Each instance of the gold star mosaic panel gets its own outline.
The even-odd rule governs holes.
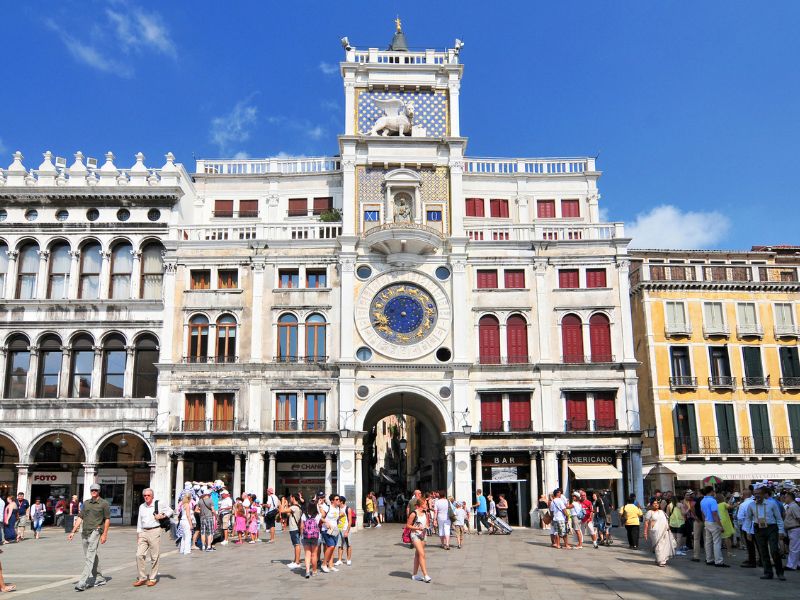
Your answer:
[[[369,132],[377,120],[385,114],[382,108],[374,103],[378,100],[401,99],[405,104],[414,103],[414,113],[412,125],[425,127],[426,137],[442,137],[447,135],[447,96],[445,91],[425,92],[384,92],[361,90],[358,95],[357,114],[357,123],[358,133],[365,134]]]

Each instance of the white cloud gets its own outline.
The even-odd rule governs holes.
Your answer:
[[[238,151],[233,155],[233,159],[236,160],[243,160],[248,159],[250,158],[249,154],[245,151]]]
[[[221,153],[230,153],[232,145],[242,143],[250,138],[250,129],[256,124],[258,111],[256,106],[250,104],[250,97],[238,102],[228,114],[213,118],[211,122],[210,139],[219,149]]]
[[[324,134],[324,129],[320,126],[314,126],[307,129],[306,133],[310,138],[314,140],[318,140],[322,138]]]
[[[317,125],[306,119],[294,119],[279,115],[274,115],[266,118],[266,122],[272,125],[278,126],[288,130],[302,134],[312,140],[317,141],[323,138],[326,133],[326,129],[322,125]]]
[[[113,26],[116,37],[126,51],[133,50],[138,51],[148,48],[172,58],[177,58],[177,51],[174,43],[170,37],[169,32],[160,14],[156,13],[147,14],[137,7],[122,6],[120,10],[106,9],[106,16]]]
[[[639,248],[696,249],[712,248],[725,238],[730,228],[730,220],[724,215],[716,211],[705,212],[683,211],[672,205],[660,205],[645,213],[640,213],[633,222],[626,226],[626,235],[633,238],[631,246]]]
[[[57,33],[73,58],[78,61],[98,70],[118,75],[122,77],[128,77],[132,76],[133,72],[129,67],[113,59],[105,54],[95,46],[78,39],[68,33],[51,19],[45,21],[46,26]]]
[[[318,64],[318,66],[322,73],[326,75],[333,75],[339,73],[339,68],[337,65],[323,61]]]

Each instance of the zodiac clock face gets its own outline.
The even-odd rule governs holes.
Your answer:
[[[370,305],[370,318],[373,329],[382,339],[397,345],[408,345],[415,344],[425,339],[434,330],[437,319],[437,306],[430,293],[419,286],[409,283],[395,283],[385,287],[374,296]]]

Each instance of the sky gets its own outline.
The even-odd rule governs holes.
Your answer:
[[[373,0],[367,2],[265,1],[29,0],[3,3],[0,35],[5,51],[0,100],[0,166],[7,167],[15,150],[23,151],[27,168],[38,167],[45,149],[70,158],[77,150],[99,158],[110,149],[120,169],[133,165],[135,152],[144,152],[148,166],[161,166],[169,150],[192,172],[195,158],[334,155],[343,125],[343,90],[337,64],[344,56],[338,39],[346,35],[356,48],[387,47],[398,13],[411,48],[451,48],[455,37],[462,39],[461,133],[469,138],[467,154],[474,157],[599,156],[602,217],[624,222],[638,247],[746,249],[753,245],[799,244],[796,173],[800,164],[800,70],[797,65],[800,54],[800,1],[790,0],[768,2],[637,0],[558,0],[430,2]]]

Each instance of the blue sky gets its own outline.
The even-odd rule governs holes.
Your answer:
[[[495,3],[490,11],[485,2],[250,2],[30,1],[4,4],[0,35],[4,43],[4,81],[0,93],[0,166],[9,166],[13,150],[22,150],[28,168],[38,166],[44,149],[69,157],[77,150],[98,157],[111,149],[120,167],[131,166],[135,152],[144,151],[149,165],[159,166],[168,150],[193,169],[193,157],[335,154],[342,125],[343,90],[336,65],[343,55],[338,39],[345,34],[356,47],[385,46],[391,38],[394,18],[399,11],[411,47],[447,47],[458,37],[465,41],[460,124],[471,156],[540,156],[599,155],[603,216],[628,222],[639,247],[749,248],[753,244],[797,243],[798,201],[800,57],[800,2],[682,1],[536,1]]]

